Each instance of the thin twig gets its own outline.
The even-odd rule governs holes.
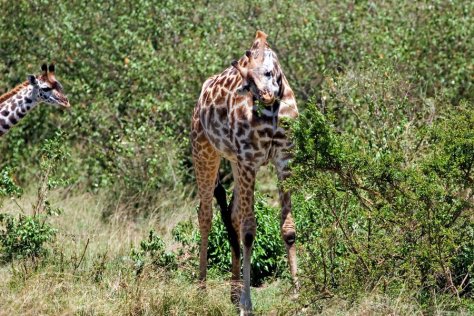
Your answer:
[[[88,238],[87,237],[87,241],[83,251],[81,257],[79,261],[75,266],[74,268],[74,272],[76,272],[76,271],[81,264],[84,258],[86,250],[87,250],[89,243],[90,239]]]
[[[354,246],[352,241],[345,230],[340,220],[334,207],[330,206],[330,209],[332,213],[336,220],[337,225],[338,225],[342,232],[345,238],[348,242],[349,246],[352,251],[358,258],[362,263],[367,273],[370,273],[370,270],[368,266],[364,260],[361,256],[358,250]],[[347,198],[347,193],[346,196]]]

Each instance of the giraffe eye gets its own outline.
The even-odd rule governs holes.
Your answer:
[[[271,77],[271,73],[272,72],[268,71],[263,74],[267,77]]]
[[[48,92],[52,90],[52,88],[51,87],[48,87],[40,89],[44,92]]]

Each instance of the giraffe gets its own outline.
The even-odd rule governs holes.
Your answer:
[[[55,66],[52,64],[48,66],[44,63],[41,68],[43,72],[38,76],[30,75],[28,76],[26,81],[22,83],[6,93],[0,96],[0,137],[4,135],[30,111],[37,105],[43,102],[55,106],[66,108],[70,107],[68,99],[65,95],[61,84],[55,79]]]
[[[266,41],[267,35],[261,31],[257,31],[254,41],[250,49],[238,61],[234,60],[231,65],[220,74],[212,76],[205,81],[193,113],[191,133],[192,152],[200,202],[198,217],[201,236],[200,255],[200,272],[199,277],[204,287],[207,271],[207,247],[212,218],[212,200],[214,195],[221,209],[223,221],[228,232],[232,254],[231,298],[235,305],[239,304],[241,315],[251,314],[252,306],[250,294],[250,264],[252,248],[256,233],[256,222],[254,212],[254,189],[256,175],[259,167],[269,162],[273,163],[280,181],[290,176],[289,163],[292,145],[283,126],[282,119],[295,119],[298,115],[295,97],[281,68],[276,55]],[[296,236],[295,226],[291,213],[291,203],[290,192],[279,186],[279,196],[281,207],[281,235],[286,247],[290,270],[296,289],[298,286],[295,242]],[[218,180],[218,172],[221,156],[230,161],[234,180],[234,186],[231,204],[227,206],[224,189]],[[240,280],[240,242],[243,242],[243,285]]]

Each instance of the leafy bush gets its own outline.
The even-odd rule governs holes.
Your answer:
[[[456,105],[462,99],[474,100],[472,80],[474,53],[471,42],[464,39],[473,37],[470,16],[474,5],[468,1],[419,3],[390,1],[384,3],[343,1],[338,3],[298,1],[275,3],[271,1],[235,1],[219,3],[141,0],[114,6],[104,2],[88,3],[65,2],[47,6],[50,1],[30,3],[1,3],[0,31],[3,45],[0,52],[1,92],[24,80],[28,72],[36,72],[41,62],[54,60],[58,65],[57,73],[72,104],[71,113],[65,113],[42,106],[36,109],[1,140],[0,170],[7,165],[18,171],[19,184],[27,183],[38,171],[32,167],[38,162],[41,139],[52,137],[61,126],[67,146],[71,148],[70,163],[62,163],[60,167],[71,180],[90,190],[109,188],[113,191],[111,200],[140,212],[153,211],[153,190],[190,182],[192,176],[188,138],[191,114],[202,84],[207,77],[221,70],[247,49],[257,27],[267,32],[302,108],[306,100],[321,89],[321,84],[336,71],[346,72],[373,61],[390,61],[408,82],[412,91],[426,91],[429,99],[442,93]],[[117,209],[115,204],[109,211]]]
[[[432,293],[440,292],[459,297],[472,297],[473,217],[472,168],[474,164],[474,112],[471,103],[463,102],[453,109],[441,95],[433,100],[411,90],[409,85],[389,64],[371,64],[370,68],[339,74],[325,80],[318,102],[310,102],[293,129],[293,136],[296,144],[294,170],[296,176],[287,184],[299,190],[295,205],[301,241],[304,245],[303,277],[308,290],[304,293],[313,299],[326,291],[355,296],[364,290],[398,291],[403,287],[421,294],[420,298],[429,300]]]
[[[50,225],[47,221],[48,217],[52,215],[58,215],[62,212],[60,208],[54,208],[48,200],[48,192],[52,189],[67,183],[58,172],[57,165],[68,157],[68,153],[64,146],[61,133],[57,133],[53,138],[44,140],[40,151],[41,155],[41,160],[39,168],[41,178],[39,182],[37,198],[33,206],[32,215],[25,215],[23,212],[17,216],[6,213],[0,213],[0,222],[4,227],[0,231],[0,241],[2,257],[3,261],[10,261],[14,259],[31,259],[35,260],[46,253],[45,244],[53,241],[57,230]],[[18,196],[21,192],[21,188],[15,185],[8,174],[11,169],[7,168],[1,173],[0,192],[0,197],[4,195],[11,196]]]
[[[148,239],[141,240],[139,249],[132,248],[131,253],[131,257],[134,262],[135,266],[135,270],[137,275],[142,272],[147,260],[150,260],[152,265],[159,268],[163,268],[167,270],[172,270],[176,269],[177,265],[176,259],[175,255],[171,252],[165,251],[165,245],[162,239],[152,230],[149,232]]]
[[[2,198],[12,196],[17,196],[17,197],[21,195],[23,191],[21,187],[17,186],[11,177],[11,169],[7,167],[0,171],[0,208],[2,205]]]
[[[198,229],[194,226],[192,220],[187,220],[189,221],[184,221],[177,224],[172,230],[172,235],[175,241],[179,242],[182,246],[179,250],[182,255],[184,252],[188,252],[194,255],[198,254],[199,248],[199,242],[200,238]]]
[[[257,234],[254,243],[251,262],[251,269],[252,281],[254,286],[260,285],[266,277],[277,277],[281,276],[283,272],[287,270],[286,255],[286,251],[281,237],[280,228],[280,210],[270,206],[262,195],[257,192],[255,194],[255,212],[257,224]],[[209,268],[215,269],[220,273],[228,272],[231,268],[231,252],[226,229],[219,215],[214,215],[211,230],[209,237],[208,258]],[[193,226],[190,221],[179,223],[173,230],[173,234],[174,238],[190,251],[197,258],[199,254],[199,249],[198,245],[200,241],[199,232],[198,228]]]
[[[47,223],[45,216],[31,216],[19,215],[18,217],[10,216],[6,214],[0,214],[0,223],[6,227],[0,231],[0,241],[2,257],[2,261],[10,261],[14,259],[35,259],[45,254],[45,249],[44,245],[54,240],[57,230]]]

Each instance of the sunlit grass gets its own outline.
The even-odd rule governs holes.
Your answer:
[[[35,267],[18,261],[0,267],[0,315],[212,315],[236,315],[238,310],[230,303],[230,286],[226,276],[210,273],[206,291],[200,290],[195,271],[179,267],[177,271],[167,271],[147,264],[140,275],[136,274],[129,250],[134,247],[153,229],[162,232],[164,239],[171,242],[170,231],[180,220],[194,216],[196,201],[192,197],[174,196],[170,192],[162,193],[170,199],[163,203],[163,208],[169,207],[178,210],[180,216],[174,216],[172,211],[161,216],[152,216],[131,221],[116,216],[104,222],[102,215],[105,195],[85,193],[64,197],[64,192],[56,191],[51,194],[51,201],[65,211],[59,216],[52,219],[52,225],[58,229],[56,241],[49,250],[49,255]],[[289,280],[270,280],[252,291],[255,315],[311,315],[318,312],[324,315],[422,315],[422,310],[409,295],[392,298],[369,294],[357,304],[351,304],[341,299],[333,298],[309,303],[294,297]],[[28,193],[18,201],[6,203],[6,210],[16,205],[26,210],[35,197]]]

